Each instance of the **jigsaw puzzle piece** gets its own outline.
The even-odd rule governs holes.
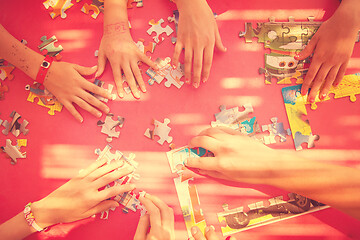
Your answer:
[[[116,127],[118,127],[122,128],[125,118],[118,115],[116,120],[113,120],[114,114],[110,113],[109,112],[106,116],[105,120],[104,122],[100,120],[97,122],[97,126],[101,126],[102,127],[101,132],[107,135],[108,136],[106,140],[107,142],[111,142],[113,137],[119,138],[120,131],[116,131]]]
[[[5,84],[4,86],[0,81],[0,100],[3,100],[5,95],[5,92],[8,92],[8,88]]]
[[[153,130],[147,129],[144,134],[147,137],[151,139],[154,139],[155,136],[158,136],[160,138],[157,142],[162,145],[165,141],[169,143],[171,143],[173,139],[169,134],[171,130],[171,128],[167,125],[170,123],[170,119],[166,118],[165,118],[163,123],[159,121],[154,119],[152,122],[153,126],[154,124],[154,128]]]
[[[264,136],[264,138],[263,139],[265,144],[271,144],[276,143],[275,137],[277,136],[280,137],[280,142],[284,142],[286,141],[286,137],[287,135],[291,135],[291,133],[290,129],[284,129],[284,126],[282,122],[279,123],[277,117],[272,117],[271,120],[272,124],[264,125],[262,126],[262,130],[263,132],[267,131],[269,132],[269,136]]]
[[[61,60],[62,56],[59,54],[63,49],[64,48],[60,45],[57,47],[55,47],[55,42],[57,42],[58,41],[56,37],[54,36],[48,39],[47,38],[46,36],[42,36],[40,39],[42,42],[38,47],[41,53],[42,52],[45,50],[46,50],[46,52],[44,56],[49,55],[47,56],[55,57],[56,60]]]
[[[63,19],[67,17],[67,14],[64,12],[73,6],[74,4],[71,3],[71,0],[46,0],[43,4],[46,9],[52,8],[52,10],[53,11],[49,12],[52,19],[56,18],[57,16],[61,16]]]
[[[153,53],[155,49],[156,45],[156,43],[150,42],[145,46],[144,44],[145,40],[141,38],[140,38],[136,44],[136,45],[141,52],[145,54],[148,52],[151,53]]]
[[[12,71],[16,68],[13,65],[9,64],[5,66],[4,64],[3,66],[3,61],[0,61],[0,79],[4,81],[6,79],[12,80],[14,77],[14,75],[10,73],[12,73]]]
[[[91,13],[89,12],[93,12],[90,16],[94,19],[96,19],[101,12],[104,12],[104,0],[93,0],[91,4],[85,3],[81,9],[82,12],[88,15]]]
[[[165,77],[167,80],[164,85],[169,88],[172,84],[173,85],[179,89],[185,83],[182,81],[180,81],[181,79],[184,75],[184,68],[183,70],[184,65],[179,63],[177,67],[175,69],[171,67],[170,67],[168,72],[166,76]]]
[[[13,165],[17,163],[17,159],[19,158],[21,159],[26,158],[26,152],[22,153],[21,151],[20,153],[20,146],[14,146],[13,147],[12,142],[10,139],[6,139],[6,145],[1,147],[1,148],[11,159],[11,164]]]
[[[168,24],[166,27],[162,27],[161,24],[165,22],[164,21],[163,19],[158,20],[160,21],[156,21],[153,19],[149,21],[149,25],[151,26],[147,31],[147,32],[150,36],[154,31],[156,34],[153,38],[155,43],[159,44],[160,43],[165,39],[162,36],[160,39],[160,35],[165,32],[168,37],[173,31],[173,30]]]
[[[28,121],[24,119],[21,124],[19,121],[21,117],[21,115],[15,111],[14,111],[10,114],[10,118],[12,118],[12,120],[13,121],[9,122],[6,120],[2,122],[2,125],[6,128],[1,132],[5,135],[8,135],[10,131],[15,137],[18,137],[20,133],[24,133],[22,134],[27,135],[29,131],[26,127],[29,123]]]
[[[350,102],[355,102],[356,100],[356,96],[354,95],[360,94],[360,74],[353,74],[349,75],[345,75],[342,80],[338,86],[339,87],[334,87],[332,86],[329,91],[329,93],[333,93],[335,99],[345,97],[350,97]]]
[[[221,126],[226,126],[236,130],[240,130],[241,128],[241,122],[245,121],[248,117],[249,113],[253,113],[253,108],[251,104],[247,103],[243,105],[243,106],[245,110],[241,112],[240,112],[238,107],[228,109],[227,110],[225,105],[222,105],[219,107],[221,112],[214,114],[216,121],[212,121],[211,124],[212,127]]]
[[[115,100],[116,98],[116,94],[112,94],[112,93],[114,86],[112,84],[108,84],[107,86],[108,88],[106,89],[102,86],[104,86],[104,82],[98,79],[95,79],[93,83],[98,86],[105,89],[106,90],[108,91],[111,96],[111,100]],[[108,100],[108,99],[98,95],[94,94],[93,94],[95,97],[101,101],[106,102],[107,104]]]
[[[170,64],[171,60],[171,58],[170,57],[166,57],[165,59],[158,58],[154,61],[157,65],[159,70],[155,71],[154,69],[150,68],[146,71],[146,73],[150,78],[148,81],[149,85],[153,85],[156,81],[159,85],[168,73],[170,68],[172,68]]]
[[[143,7],[143,0],[128,0],[127,4],[127,8],[129,9],[133,8],[132,3],[136,3],[136,7]]]

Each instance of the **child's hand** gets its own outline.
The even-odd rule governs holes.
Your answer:
[[[179,61],[179,57],[183,48],[185,49],[185,82],[190,83],[191,81],[191,73],[193,69],[192,85],[196,88],[198,88],[200,84],[200,80],[204,82],[208,80],[212,63],[214,47],[215,46],[224,53],[227,49],[223,46],[217,25],[212,11],[205,0],[199,0],[195,1],[191,0],[177,0],[176,2],[179,12],[179,19],[177,37],[177,41],[173,57],[173,65],[177,66]]]
[[[44,80],[44,85],[69,111],[78,121],[82,122],[83,118],[76,109],[73,104],[75,104],[97,117],[101,117],[102,114],[99,110],[103,112],[108,113],[110,110],[105,104],[89,93],[91,92],[106,98],[111,98],[108,92],[83,78],[81,75],[91,75],[95,73],[96,67],[89,68],[65,62],[53,62]]]
[[[146,194],[145,197],[140,197],[139,199],[146,209],[147,213],[143,216],[141,216],[138,225],[134,238],[134,240],[143,240],[147,239],[156,240],[171,240],[175,239],[174,228],[174,214],[172,208],[168,207],[165,203],[158,198],[152,195]]]
[[[191,139],[188,147],[202,147],[212,152],[216,156],[212,157],[188,158],[185,163],[186,166],[193,169],[198,169],[197,173],[208,176],[222,179],[253,184],[270,184],[271,175],[278,170],[280,171],[285,162],[287,156],[280,155],[278,151],[273,150],[261,143],[251,139],[237,131],[226,127],[219,127],[215,128],[210,128],[203,131],[197,136]],[[295,162],[294,157],[291,161]]]
[[[310,86],[309,102],[313,102],[317,93],[320,89],[319,98],[324,99],[332,85],[337,86],[341,81],[345,73],[350,57],[351,57],[357,34],[359,24],[354,19],[354,15],[359,14],[348,8],[354,8],[354,6],[349,5],[340,5],[339,7],[332,17],[323,23],[304,50],[295,58],[298,60],[302,60],[314,53],[309,70],[304,80],[301,91],[302,95],[306,95]]]
[[[107,199],[132,190],[136,187],[132,184],[118,185],[99,191],[99,189],[120,178],[131,173],[135,169],[131,168],[119,168],[123,166],[123,161],[112,161],[111,164],[106,164],[106,158],[95,162],[85,169],[80,172],[77,177],[72,179],[50,194],[41,200],[32,204],[32,209],[37,222],[42,228],[59,223],[64,223],[71,222],[87,218],[102,211],[108,210],[110,208],[117,207],[120,205],[116,201]]]
[[[220,238],[216,235],[215,228],[212,226],[207,226],[205,229],[205,237],[197,226],[195,226],[191,228],[192,237],[188,240],[220,240]],[[237,240],[233,237],[230,237],[230,240]]]
[[[145,63],[149,66],[156,69],[156,64],[150,60],[147,56],[138,49],[131,36],[129,31],[127,22],[122,22],[120,23],[108,25],[104,27],[104,34],[101,41],[98,58],[98,70],[95,76],[99,76],[103,73],[106,63],[106,58],[110,62],[113,73],[115,84],[116,84],[118,93],[121,98],[124,97],[124,93],[122,76],[122,72],[124,73],[127,81],[135,98],[140,98],[140,93],[136,84],[138,84],[142,92],[146,92],[146,88],[140,70],[138,66],[138,62],[141,61]]]

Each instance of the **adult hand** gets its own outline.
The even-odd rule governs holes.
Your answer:
[[[78,121],[82,122],[83,118],[73,104],[75,104],[97,117],[101,117],[102,113],[100,111],[107,113],[111,110],[105,104],[92,95],[91,96],[90,92],[106,98],[111,98],[110,94],[105,90],[99,87],[82,77],[82,75],[90,75],[94,74],[97,68],[95,67],[85,67],[65,62],[53,62],[44,80],[44,85],[65,107]]]
[[[191,228],[192,237],[188,240],[220,240],[220,238],[216,235],[215,228],[211,225],[212,226],[207,226],[205,229],[205,235],[203,235],[199,228],[196,226],[195,226]],[[232,237],[231,236],[229,240],[236,240],[236,238]]]
[[[189,147],[201,147],[210,151],[215,155],[212,157],[188,158],[184,164],[188,167],[198,169],[200,174],[223,179],[240,182],[246,182],[252,184],[267,184],[275,170],[279,169],[286,160],[286,156],[280,154],[276,151],[267,147],[263,144],[252,139],[247,136],[243,135],[239,132],[225,127],[219,127],[217,128],[210,128],[203,131],[197,136],[190,140]]]
[[[123,98],[125,93],[123,87],[122,71],[124,73],[127,82],[135,98],[140,99],[140,93],[137,86],[137,83],[142,92],[146,92],[146,88],[140,70],[138,66],[138,62],[141,61],[145,63],[152,68],[157,69],[156,64],[150,60],[147,56],[138,49],[131,36],[129,31],[128,22],[118,22],[120,23],[111,24],[104,26],[104,33],[100,45],[98,59],[98,70],[95,77],[99,76],[103,73],[106,63],[107,58],[111,65],[114,79],[119,96]]]
[[[329,90],[332,85],[337,86],[341,81],[344,75],[354,47],[359,28],[359,24],[354,15],[358,15],[360,11],[356,11],[356,5],[360,5],[359,3],[349,4],[349,1],[343,1],[333,16],[323,23],[305,48],[296,59],[299,60],[303,60],[313,54],[312,61],[303,83],[301,91],[301,95],[306,95],[311,86],[311,90],[308,99],[310,102],[314,102],[317,94],[320,90],[319,96],[321,100],[325,98]]]
[[[138,225],[134,238],[134,240],[143,240],[147,239],[156,240],[171,240],[175,239],[174,228],[174,215],[173,210],[157,197],[147,194],[146,193],[145,197],[140,197],[139,200],[144,206],[148,212],[143,216],[141,216]]]
[[[185,83],[191,83],[191,78],[192,66],[193,68],[193,74],[192,83],[195,88],[200,87],[200,79],[204,82],[208,80],[212,63],[214,47],[215,46],[221,51],[225,53],[226,49],[223,45],[215,19],[212,11],[205,0],[199,0],[195,1],[191,0],[177,0],[176,2],[179,12],[179,19],[177,37],[177,41],[173,57],[173,65],[178,67],[179,58],[183,48],[185,48]]]
[[[87,168],[81,171],[78,176],[72,179],[50,194],[41,200],[32,204],[33,213],[39,226],[44,227],[50,226],[59,223],[64,223],[71,222],[87,218],[110,208],[118,207],[119,203],[113,200],[108,199],[112,197],[133,190],[136,186],[132,184],[116,185],[112,187],[99,190],[117,179],[129,174],[134,170],[132,167],[122,167],[124,163],[122,160],[113,161],[109,164],[106,164],[106,158],[93,163]]]

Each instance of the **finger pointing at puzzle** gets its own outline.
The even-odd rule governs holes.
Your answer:
[[[156,64],[150,60],[147,56],[138,49],[130,34],[129,25],[127,15],[127,1],[125,0],[118,1],[112,0],[106,0],[104,7],[104,25],[103,36],[100,44],[98,60],[98,70],[96,74],[96,77],[100,76],[103,72],[106,64],[106,60],[109,60],[112,70],[115,83],[116,84],[118,93],[121,98],[124,97],[125,92],[123,88],[123,78],[122,73],[123,73],[134,97],[138,99],[140,96],[139,88],[142,92],[146,92],[146,88],[138,64],[139,61],[143,62],[155,69],[157,69]]]
[[[220,51],[225,52],[226,48],[223,46],[217,25],[212,11],[205,0],[196,1],[190,0],[176,0],[175,2],[179,10],[179,20],[177,37],[177,41],[173,57],[173,65],[178,66],[180,54],[183,48],[185,49],[185,82],[190,84],[192,79],[193,87],[198,88],[200,85],[200,81],[205,82],[208,80],[212,63],[214,47],[216,46]],[[193,70],[193,77],[191,73]]]

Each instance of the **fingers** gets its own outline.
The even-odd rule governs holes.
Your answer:
[[[100,76],[101,76],[104,71],[106,65],[106,61],[107,59],[104,53],[102,52],[104,51],[99,51],[98,62],[98,66],[97,71],[95,75],[95,78],[99,77]]]
[[[122,81],[122,77],[121,72],[120,65],[119,63],[114,61],[110,61],[111,66],[114,78],[115,84],[117,88],[117,92],[120,98],[123,98],[125,94],[123,87]]]
[[[346,69],[348,64],[348,60],[345,64],[341,65],[341,66],[338,72],[335,80],[333,84],[336,88],[339,85],[343,78],[345,74]]]
[[[115,170],[116,169],[110,170],[111,169],[115,167],[113,165],[113,167],[106,168],[110,171],[109,172],[102,176],[94,180],[94,185],[98,188],[100,188],[116,180],[133,172],[135,168],[131,167],[125,167]],[[91,176],[88,177],[92,180]]]
[[[142,75],[138,66],[137,62],[135,61],[133,61],[131,65],[131,68],[137,82],[141,90],[141,91],[145,93],[146,91],[146,87],[143,80]],[[136,82],[135,85],[136,87]],[[137,88],[136,89],[137,91]]]
[[[185,161],[185,166],[191,168],[195,168],[207,171],[216,171],[219,167],[216,157],[201,157],[197,158],[187,158]],[[205,173],[206,175],[206,172],[202,172],[199,174]]]
[[[197,226],[195,226],[191,228],[191,233],[194,239],[197,240],[206,240],[206,238],[205,237]]]
[[[155,70],[158,70],[158,67],[156,63],[154,62],[148,57],[144,54],[141,54],[140,57],[141,61],[148,65],[150,67]]]
[[[334,82],[338,72],[339,68],[339,67],[334,66],[329,72],[325,79],[325,80],[321,88],[319,95],[320,100],[326,99],[325,98],[326,96]]]
[[[312,82],[312,86],[308,97],[309,100],[312,104],[315,100],[315,98],[323,82],[323,81],[329,72],[330,68],[324,64],[323,65],[322,63],[321,68],[319,68],[316,74],[316,76]]]
[[[97,161],[96,161],[90,165],[90,166],[85,169],[84,169],[79,173],[78,177],[83,178],[87,176],[96,170],[104,165],[107,161],[107,159],[105,158],[103,158],[101,159]]]
[[[140,98],[140,94],[138,89],[136,85],[136,81],[135,81],[133,73],[130,67],[131,66],[123,66],[123,70],[128,84],[131,89],[133,96],[138,99]]]
[[[208,150],[212,152],[216,155],[219,151],[219,147],[221,143],[221,142],[216,139],[212,137],[206,136],[196,136],[190,140],[189,145],[190,148],[201,147]]]
[[[103,97],[109,99],[113,98],[112,97],[110,93],[106,90],[90,82],[86,81],[87,82],[83,82],[83,88],[87,90],[87,91]]]
[[[208,79],[210,74],[210,70],[212,65],[213,53],[213,48],[207,47],[206,47],[204,51],[204,61],[202,73],[202,78],[201,80],[204,84]]]
[[[308,43],[306,47],[297,55],[295,57],[296,60],[303,60],[309,57],[314,51],[317,44],[318,40],[317,34],[316,33]]]
[[[73,64],[75,70],[79,72],[82,75],[91,75],[95,73],[97,69],[97,66],[90,67],[86,67],[75,64]]]
[[[215,44],[216,48],[223,52],[226,52],[227,50],[227,48],[223,45],[219,31],[217,26],[216,24],[215,35]]]
[[[167,205],[161,200],[157,197],[152,195],[146,194],[146,198],[150,199],[156,207],[160,210],[162,225],[165,229],[173,229],[174,227],[174,213],[172,208],[171,208]]]
[[[207,240],[219,240],[218,236],[216,234],[214,226],[210,225],[211,226],[207,226],[205,229],[205,236]]]
[[[89,181],[94,181],[99,178],[110,172],[114,171],[116,169],[120,168],[124,165],[124,161],[122,160],[116,159],[118,160],[114,160],[109,164],[104,165],[105,163],[102,164],[102,165],[95,169],[90,173],[89,173],[87,177],[88,177]],[[102,160],[99,164],[100,164],[105,160]],[[97,160],[96,164],[98,162]],[[93,166],[92,168],[94,168]]]
[[[161,231],[162,222],[161,224],[161,213],[159,209],[156,206],[149,198],[145,197],[139,197],[139,201],[143,204],[147,211],[150,217],[150,222],[151,228],[154,232]]]
[[[146,215],[140,217],[136,231],[134,236],[134,240],[145,240],[150,226],[150,216],[148,214],[144,214]]]
[[[81,123],[83,122],[83,118],[73,105],[71,102],[62,102],[62,103],[64,106],[70,113],[75,119]]]
[[[183,48],[183,44],[178,40],[175,46],[175,48],[172,60],[173,66],[177,67],[179,63],[179,60],[181,52]]]
[[[109,210],[111,208],[115,208],[119,206],[119,205],[120,204],[113,200],[105,200],[103,201],[102,201],[98,204],[92,208],[88,210],[85,214],[86,214],[88,218],[88,216],[92,216],[101,212]]]
[[[194,50],[194,54],[193,71],[193,87],[198,88],[200,84],[200,81],[202,69],[203,61],[204,50],[201,48],[199,48]]]
[[[125,184],[123,185],[115,185],[111,187],[105,189],[99,192],[99,199],[102,200],[108,199],[117,195],[122,194],[126,192],[129,192],[135,189],[135,185],[133,184]]]
[[[184,65],[185,71],[184,69],[185,75],[185,82],[189,84],[190,84],[191,80],[191,71],[192,65],[193,53],[193,49],[189,47],[185,48],[185,61]]]

